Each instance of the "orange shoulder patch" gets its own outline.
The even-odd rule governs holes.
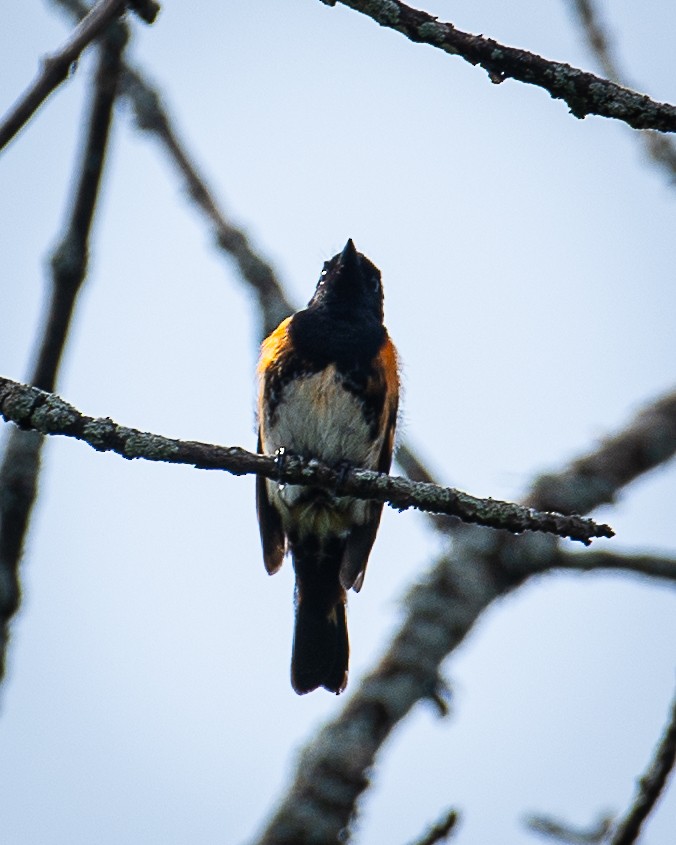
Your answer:
[[[394,345],[388,335],[384,344],[379,353],[379,357],[384,373],[386,385],[386,394],[390,403],[392,403],[396,406],[398,402],[399,388],[398,356]]]
[[[262,376],[267,370],[278,358],[283,351],[288,341],[287,334],[291,317],[288,317],[280,323],[278,327],[264,340],[261,346],[261,351],[257,369],[258,375]]]

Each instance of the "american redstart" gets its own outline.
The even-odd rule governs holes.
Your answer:
[[[325,263],[309,306],[283,321],[262,344],[259,364],[258,453],[283,455],[283,451],[317,459],[342,471],[354,466],[388,472],[391,464],[398,407],[399,386],[397,353],[383,324],[383,293],[379,268],[356,249],[350,238],[342,251]],[[339,695],[347,684],[349,648],[346,618],[346,589],[360,590],[381,517],[382,504],[298,485],[282,485],[259,476],[257,480],[257,510],[265,566],[270,575],[280,568],[286,550],[291,553],[296,578],[295,597],[296,614],[291,669],[291,684],[299,695],[321,687]]]

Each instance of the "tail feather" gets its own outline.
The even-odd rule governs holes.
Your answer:
[[[347,683],[349,647],[345,605],[346,601],[345,591],[341,585],[339,575],[345,542],[336,538],[326,538],[321,542],[315,536],[291,544],[296,580],[296,615],[291,668],[291,679],[294,690],[300,695],[321,687],[337,694],[343,691]]]
[[[337,695],[344,690],[347,683],[349,647],[344,601],[337,602],[328,615],[320,608],[310,603],[301,601],[297,607],[291,667],[291,680],[294,690],[299,694],[307,693],[321,686]]]

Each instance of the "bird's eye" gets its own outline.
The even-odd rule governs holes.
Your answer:
[[[379,276],[373,276],[372,279],[373,286],[374,292],[379,292],[380,290],[381,285],[381,281]]]

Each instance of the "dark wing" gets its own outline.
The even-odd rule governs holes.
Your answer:
[[[344,589],[353,588],[357,593],[361,589],[369,556],[377,534],[383,507],[383,503],[369,502],[368,507],[369,517],[365,523],[354,527],[350,533],[341,565],[340,576],[341,583]],[[387,429],[376,468],[380,472],[387,473],[390,469],[393,451],[396,420],[396,406],[390,412],[387,425]]]
[[[281,567],[285,551],[285,538],[280,515],[269,500],[265,476],[256,476],[256,506],[265,567],[269,575],[273,574]],[[260,432],[258,433],[257,452],[263,454]]]

